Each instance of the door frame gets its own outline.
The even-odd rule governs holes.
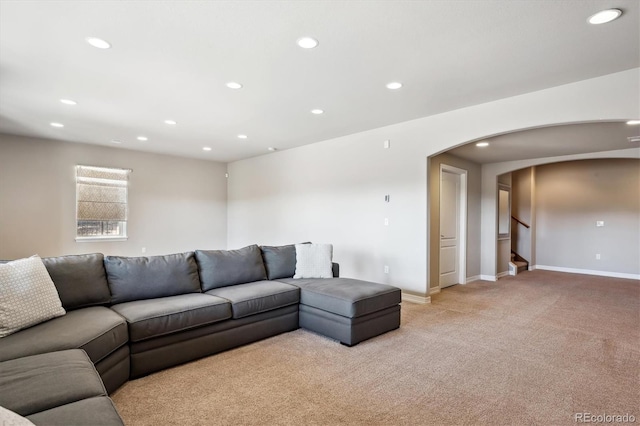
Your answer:
[[[458,282],[463,285],[466,284],[466,262],[467,240],[467,180],[468,172],[467,170],[441,163],[439,174],[439,221],[438,226],[440,226],[440,215],[442,204],[442,178],[444,172],[456,174],[460,176],[460,192],[458,222],[459,235],[458,252]],[[438,232],[438,250],[440,250],[440,232]],[[439,264],[438,266],[438,278],[440,275]],[[438,287],[440,285],[438,281]]]

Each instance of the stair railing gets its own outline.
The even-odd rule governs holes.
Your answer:
[[[511,219],[516,221],[518,223],[522,225],[528,229],[529,227],[530,229],[530,225],[527,224],[521,220],[512,215],[511,214]]]

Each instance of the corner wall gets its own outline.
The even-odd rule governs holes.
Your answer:
[[[222,163],[89,145],[0,134],[0,259],[13,259],[30,255],[51,256],[97,252],[114,255],[141,256],[141,248],[146,246],[146,255],[163,254],[190,251],[197,248],[214,249],[226,249],[226,165]],[[75,168],[77,164],[133,169],[130,179],[128,241],[94,242],[75,242],[75,211],[76,207]]]
[[[627,71],[470,107],[232,163],[228,165],[230,176],[228,190],[228,248],[234,248],[253,243],[274,244],[307,241],[329,242],[335,245],[335,260],[341,263],[341,273],[345,276],[392,283],[407,291],[426,296],[428,292],[427,248],[430,234],[427,229],[427,158],[461,144],[502,133],[548,125],[604,120],[625,120],[640,116],[638,68]],[[483,178],[482,217],[482,274],[496,276],[495,179],[491,186],[492,194],[486,199]],[[384,140],[391,140],[391,149],[383,149]],[[384,203],[385,194],[391,195],[391,203]],[[382,272],[385,264],[390,266],[390,274]],[[389,226],[384,226],[384,217],[390,218]]]

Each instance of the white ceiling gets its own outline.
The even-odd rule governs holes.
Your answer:
[[[633,68],[640,66],[640,2],[634,0],[328,1],[1,1],[0,6],[0,132],[65,140],[224,161],[231,161],[266,153],[267,146],[285,149],[511,96]],[[609,24],[594,26],[586,23],[587,16],[612,6],[624,10],[623,17]],[[108,40],[113,47],[107,50],[94,49],[84,41],[90,35]],[[315,36],[321,45],[306,51],[295,44],[301,36]],[[401,81],[405,86],[396,92],[384,88],[389,81]],[[245,88],[233,91],[224,85],[230,81],[241,82]],[[74,99],[79,105],[67,107],[58,101],[62,98]],[[326,110],[320,117],[308,112],[315,107]],[[64,123],[62,130],[48,126],[51,121]],[[163,120],[173,119],[179,123],[171,128]],[[148,142],[136,141],[138,135],[148,136]],[[248,134],[247,140],[237,139],[238,134]],[[203,145],[214,149],[203,153]],[[123,144],[110,144],[114,138]]]

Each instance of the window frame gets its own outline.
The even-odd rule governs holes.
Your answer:
[[[80,168],[98,169],[120,173],[122,173],[127,177],[123,180],[125,183],[125,202],[128,217],[129,200],[129,178],[132,171],[131,169],[97,166],[83,165],[79,164],[74,167],[75,177],[75,188],[76,192],[75,201],[75,242],[103,242],[110,241],[115,242],[128,240],[128,218],[125,220],[101,220],[79,219],[79,201],[80,186],[81,182],[78,175]],[[103,227],[106,222],[117,222],[122,227],[122,231],[120,235],[91,235],[83,236],[78,234],[80,226],[80,222],[92,222],[101,223]]]

